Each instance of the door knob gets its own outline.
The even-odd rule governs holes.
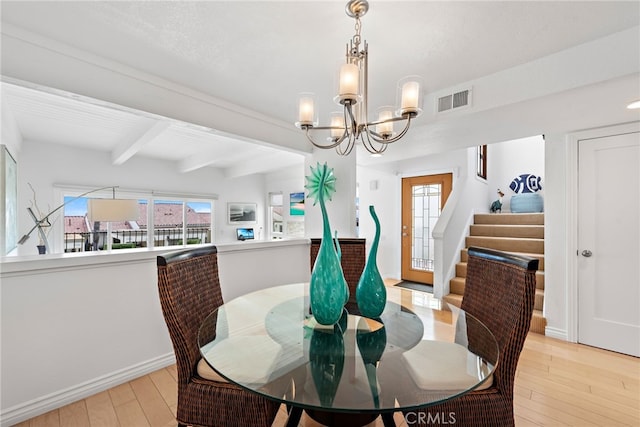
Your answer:
[[[402,234],[403,237],[406,237],[407,235],[406,231],[405,233],[404,231]]]
[[[582,256],[586,257],[590,257],[592,256],[592,252],[589,250],[583,250],[582,252]]]

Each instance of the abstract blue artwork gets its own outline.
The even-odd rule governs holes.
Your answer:
[[[541,177],[531,174],[522,174],[517,177],[513,179],[509,186],[510,189],[516,193],[534,193],[542,189],[541,182]]]

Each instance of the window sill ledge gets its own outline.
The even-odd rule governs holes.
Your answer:
[[[33,273],[38,270],[48,271],[64,269],[85,268],[100,265],[146,262],[155,258],[159,255],[166,253],[205,245],[182,246],[118,250],[91,252],[61,253],[37,255],[0,257],[0,276],[4,277],[16,274],[22,274],[26,272]],[[290,239],[263,241],[243,241],[215,244],[219,253],[243,251],[261,250],[276,247],[299,245],[310,245],[310,239],[301,238],[297,239]]]

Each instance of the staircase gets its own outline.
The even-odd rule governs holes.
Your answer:
[[[525,213],[519,214],[506,213],[502,214],[475,214],[474,223],[470,228],[470,234],[466,239],[466,246],[483,247],[527,256],[539,259],[539,269],[536,273],[536,292],[534,310],[530,330],[544,335],[546,323],[542,313],[544,301],[544,213]],[[464,293],[468,252],[465,248],[461,254],[461,260],[456,266],[456,277],[450,280],[450,294],[445,296],[444,300],[459,307]]]

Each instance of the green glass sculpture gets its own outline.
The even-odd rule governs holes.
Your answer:
[[[339,325],[334,325],[332,329],[318,328],[313,331],[309,347],[309,357],[310,369],[319,399],[323,407],[331,407],[341,380],[344,366],[344,345],[343,332]]]
[[[380,235],[380,224],[373,205],[368,207],[376,226],[376,230],[374,239],[367,262],[356,288],[356,299],[359,311],[363,316],[371,318],[378,318],[384,310],[386,303],[386,289],[383,281],[378,269],[376,261]]]
[[[358,348],[362,357],[366,372],[375,407],[379,407],[379,393],[377,377],[377,369],[378,363],[382,357],[387,344],[386,329],[380,319],[375,322],[361,317],[358,323],[358,327],[357,331],[356,340]],[[373,322],[378,329],[373,330],[369,322]]]
[[[307,182],[306,187],[309,191],[308,197],[314,198],[314,205],[319,201],[323,220],[323,231],[322,240],[312,272],[310,282],[310,299],[311,311],[317,322],[323,325],[333,325],[340,319],[343,309],[349,297],[349,290],[341,267],[339,251],[336,247],[337,239],[332,239],[331,230],[324,200],[331,200],[331,196],[335,191],[335,177],[332,169],[318,163],[316,168],[311,167],[311,176],[306,176]]]

